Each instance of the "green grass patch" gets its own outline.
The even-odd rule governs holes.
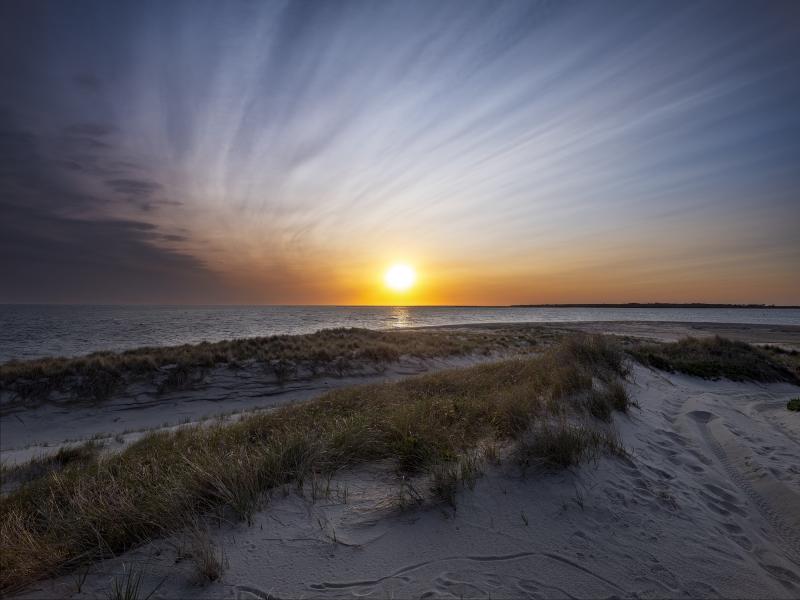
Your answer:
[[[800,411],[800,398],[794,398],[787,402],[787,409],[791,411]]]
[[[708,379],[728,378],[735,381],[784,382],[800,383],[800,378],[786,364],[775,358],[775,353],[746,343],[716,336],[708,338],[686,338],[672,343],[635,345],[629,351],[637,360],[646,365],[669,372],[678,372]]]

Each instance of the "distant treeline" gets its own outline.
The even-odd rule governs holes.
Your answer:
[[[586,304],[534,304],[512,305],[512,307],[555,308],[707,308],[716,309],[720,308],[737,309],[800,309],[800,306],[785,306],[762,304],[725,304],[703,303],[621,303],[617,304],[613,303],[590,303]]]

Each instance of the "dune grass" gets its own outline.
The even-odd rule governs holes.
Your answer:
[[[520,440],[515,450],[515,460],[525,468],[535,467],[550,469],[561,469],[588,460],[595,459],[604,452],[611,454],[621,454],[622,450],[619,442],[613,434],[607,431],[586,428],[582,426],[571,424],[563,419],[555,425],[542,422],[533,427],[530,432]]]
[[[779,346],[771,345],[766,345],[760,347],[771,359],[784,367],[794,374],[797,381],[800,381],[800,351],[793,349],[786,349]]]
[[[112,582],[111,589],[108,595],[108,600],[149,600],[157,590],[157,588],[147,593],[144,592],[143,581],[144,571],[132,565],[126,565],[122,575],[114,578]]]
[[[92,440],[75,446],[66,446],[61,448],[54,454],[36,457],[27,462],[18,465],[8,466],[3,465],[0,471],[0,479],[3,483],[10,482],[28,482],[54,472],[59,471],[70,465],[77,463],[88,464],[95,462],[101,449],[101,445],[96,441]]]
[[[630,353],[639,361],[646,365],[670,372],[678,372],[708,379],[725,378],[736,381],[782,382],[800,383],[800,377],[786,363],[776,357],[776,352],[758,347],[742,342],[717,336],[708,338],[685,338],[676,342],[659,344],[639,344],[630,349]]]
[[[118,454],[96,457],[91,462],[77,461],[27,483],[0,500],[0,590],[17,590],[35,580],[69,570],[82,562],[125,551],[156,537],[184,528],[210,514],[247,520],[264,505],[267,492],[287,484],[302,486],[304,481],[371,461],[392,460],[403,473],[433,473],[444,464],[465,465],[463,457],[488,440],[506,442],[547,436],[539,445],[528,442],[527,456],[549,466],[569,466],[597,452],[615,449],[611,439],[586,424],[592,421],[584,399],[595,389],[611,386],[626,370],[624,354],[606,337],[569,338],[541,355],[452,370],[391,383],[334,390],[316,400],[248,417],[235,423],[189,426],[175,431],[152,433]],[[453,497],[452,473],[440,471],[441,496]],[[459,467],[459,473],[472,473],[468,465]]]
[[[365,363],[385,364],[405,356],[425,358],[495,352],[528,352],[541,340],[554,335],[532,327],[515,327],[467,331],[457,329],[378,331],[354,328],[329,329],[306,335],[284,335],[165,347],[148,347],[122,352],[100,352],[77,358],[51,358],[23,361],[11,361],[0,365],[0,390],[8,391],[21,399],[44,399],[54,391],[68,392],[82,400],[104,400],[133,381],[151,378],[163,371],[159,384],[161,391],[180,388],[213,367],[226,366],[236,370],[249,362],[260,363],[280,379],[289,378],[301,367],[327,374],[342,374],[354,366]]]

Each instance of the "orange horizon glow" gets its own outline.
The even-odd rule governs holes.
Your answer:
[[[537,265],[487,264],[474,263],[470,268],[454,263],[433,263],[416,258],[403,262],[413,266],[416,275],[413,285],[404,290],[393,289],[386,284],[387,271],[395,263],[391,260],[352,266],[346,262],[326,264],[321,261],[297,274],[290,272],[281,282],[260,290],[251,288],[242,294],[245,304],[284,304],[370,306],[501,306],[525,304],[556,304],[652,302],[797,305],[800,298],[798,286],[769,272],[745,273],[729,267],[715,276],[702,269],[688,269],[676,274],[666,265],[651,265],[635,262],[618,269],[599,269],[594,264],[578,265],[543,261]]]

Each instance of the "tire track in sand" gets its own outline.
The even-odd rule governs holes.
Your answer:
[[[796,527],[788,523],[782,514],[773,508],[769,500],[752,485],[750,479],[738,469],[723,445],[717,439],[709,427],[709,423],[719,417],[704,411],[694,411],[688,415],[696,422],[700,434],[719,462],[734,485],[739,488],[772,528],[783,547],[788,559],[800,566],[800,537],[796,531]]]

